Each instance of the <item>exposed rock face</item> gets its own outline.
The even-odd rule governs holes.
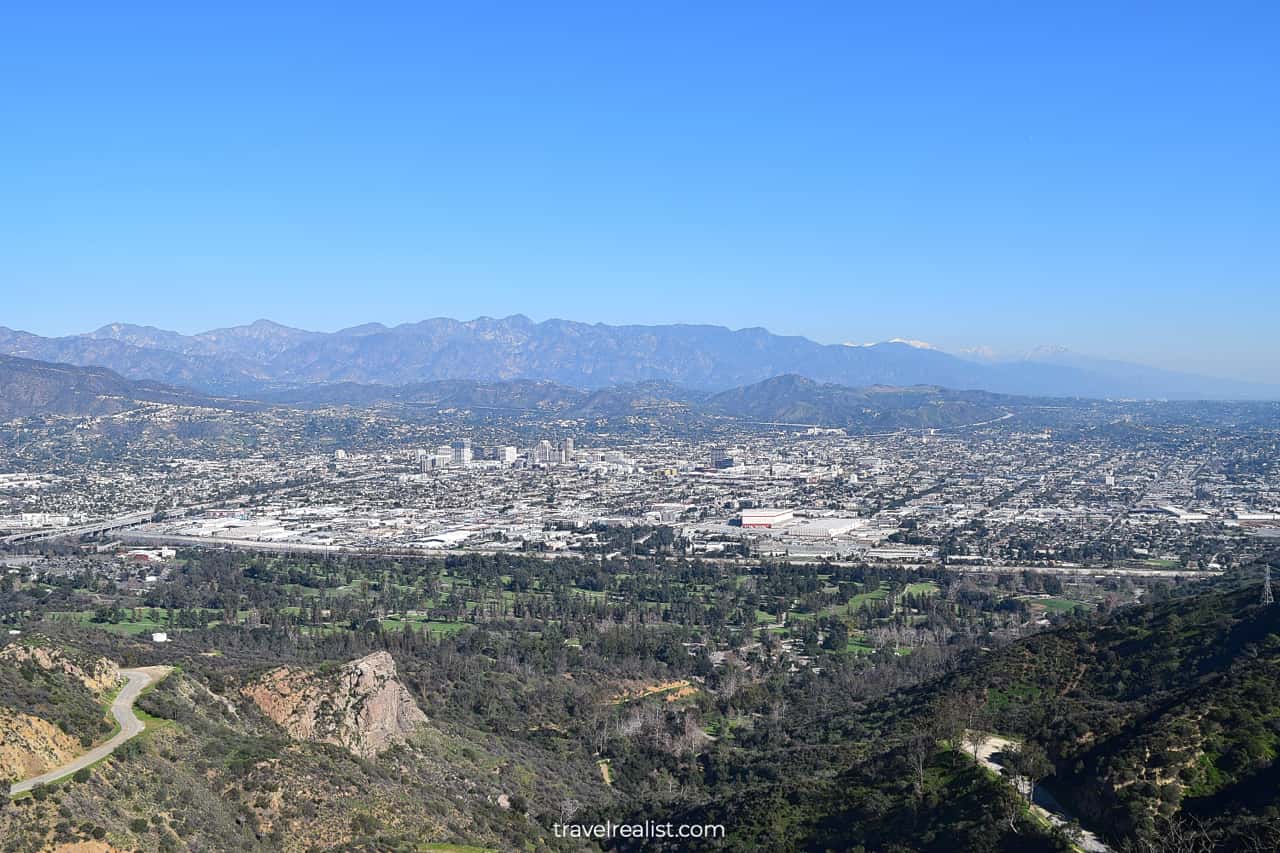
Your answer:
[[[19,665],[30,663],[46,671],[60,671],[80,681],[89,690],[98,693],[114,688],[120,681],[119,667],[107,658],[96,658],[81,656],[74,658],[62,649],[12,644],[0,649],[0,660]]]
[[[408,690],[397,678],[395,663],[389,653],[380,651],[348,663],[331,672],[311,672],[283,667],[273,670],[241,691],[295,739],[330,743],[341,746],[363,757],[371,757],[400,742],[427,718],[414,701]]]
[[[81,753],[83,749],[77,739],[67,734],[55,725],[37,717],[0,707],[0,779],[21,779],[41,774],[68,761]],[[4,791],[9,791],[6,783]]]

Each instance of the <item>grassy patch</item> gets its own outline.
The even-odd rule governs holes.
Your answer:
[[[844,653],[861,654],[870,654],[875,651],[874,647],[867,642],[866,639],[860,636],[856,637],[851,636],[848,640],[844,649]]]
[[[874,590],[861,592],[851,597],[848,603],[848,610],[851,612],[861,608],[873,601],[881,601],[887,598],[889,590],[887,584],[882,584],[880,588]]]
[[[988,704],[993,711],[999,711],[1011,705],[1024,705],[1039,697],[1042,693],[1041,688],[1034,685],[1024,685],[1011,686],[1006,688],[993,688],[988,695]]]
[[[1032,603],[1041,605],[1048,611],[1057,613],[1060,612],[1067,612],[1079,608],[1088,606],[1083,602],[1074,600],[1058,598],[1049,598],[1047,599],[1039,599]]]
[[[84,627],[97,629],[120,635],[137,636],[160,631],[175,633],[180,630],[175,626],[168,626],[165,622],[144,617],[132,622],[127,617],[116,623],[93,621],[94,611],[63,611],[50,614],[56,621],[70,622]]]

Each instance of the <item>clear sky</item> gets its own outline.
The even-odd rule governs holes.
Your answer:
[[[512,313],[614,323],[686,321],[764,327],[829,342],[919,338],[953,349],[981,344],[1012,351],[1043,344],[1204,372],[1274,380],[1280,372],[1280,4],[1273,2],[938,3],[778,2],[233,3],[49,2],[6,7],[0,38],[0,324],[46,334],[78,333],[118,319],[191,332],[265,317],[309,328]]]

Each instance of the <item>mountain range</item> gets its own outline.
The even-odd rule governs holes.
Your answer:
[[[389,327],[374,322],[324,334],[264,321],[189,335],[147,326],[114,323],[87,334],[51,338],[0,327],[0,353],[45,361],[110,368],[126,378],[181,385],[216,394],[252,395],[318,384],[352,383],[399,386],[442,380],[507,381],[546,381],[585,390],[656,381],[714,393],[789,374],[848,387],[925,385],[1023,395],[1158,399],[1280,399],[1280,386],[1200,376],[1056,352],[1012,361],[992,362],[964,358],[906,340],[858,346],[821,344],[802,337],[777,335],[759,327],[736,330],[710,325],[615,326],[558,320],[536,322],[518,314],[499,319],[483,317],[467,322],[441,318]]]
[[[789,374],[721,392],[693,390],[662,382],[624,384],[602,389],[584,390],[546,381],[486,381],[455,379],[391,386],[348,382],[312,385],[261,393],[257,400],[217,397],[180,387],[127,379],[107,369],[44,362],[0,355],[0,421],[38,414],[85,416],[113,414],[150,402],[223,409],[253,409],[265,404],[302,408],[375,405],[414,410],[487,410],[541,413],[558,417],[603,418],[682,414],[702,418],[727,418],[760,422],[862,429],[945,428],[994,420],[1028,400],[980,391],[958,391],[931,386],[851,388]]]
[[[106,415],[128,410],[146,402],[204,406],[243,407],[242,401],[219,401],[190,390],[149,381],[130,381],[108,369],[97,367],[82,367],[0,355],[0,421],[39,413],[72,416]]]

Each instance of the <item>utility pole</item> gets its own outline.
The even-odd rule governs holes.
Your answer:
[[[1264,567],[1264,573],[1261,603],[1263,606],[1270,605],[1274,602],[1271,583],[1271,566],[1268,562]]]

